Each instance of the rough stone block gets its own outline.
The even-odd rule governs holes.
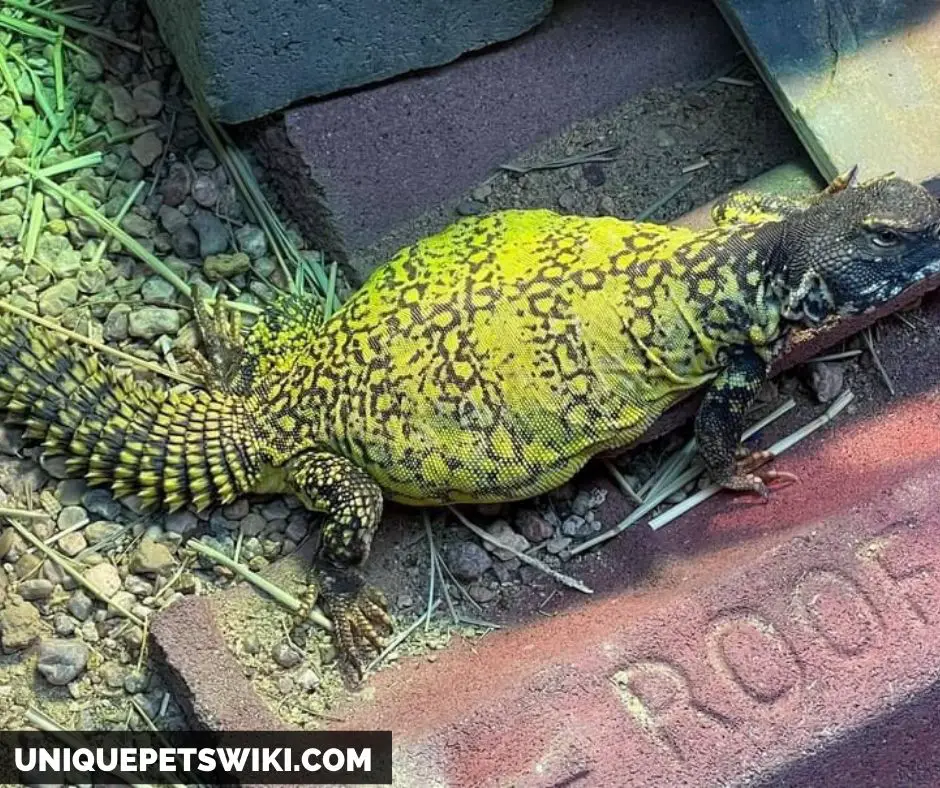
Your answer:
[[[283,195],[285,206],[312,242],[343,261],[405,221],[462,194],[535,143],[577,121],[593,117],[650,88],[705,79],[732,58],[738,45],[709,0],[587,0],[560,2],[543,25],[508,44],[466,57],[445,67],[329,99],[304,103],[257,129],[256,148]],[[353,276],[361,280],[368,271],[355,270]]]
[[[306,2],[302,0],[149,0],[165,42],[173,52],[191,90],[204,99],[218,121],[237,124],[264,115],[305,97],[320,96],[450,62],[465,52],[516,37],[541,21],[551,8],[551,0],[466,0],[443,3],[435,0],[337,0],[333,2]]]

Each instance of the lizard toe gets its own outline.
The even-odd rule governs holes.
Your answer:
[[[314,569],[315,578],[311,585],[315,585],[321,606],[334,625],[333,640],[341,661],[354,672],[356,678],[361,679],[371,657],[380,652],[385,644],[385,637],[393,632],[393,619],[388,613],[386,597],[381,590],[367,584],[359,573],[351,569],[319,566]]]

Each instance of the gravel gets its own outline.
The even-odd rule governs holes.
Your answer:
[[[90,651],[87,645],[76,640],[43,639],[40,645],[37,669],[49,683],[55,686],[63,686],[72,681],[84,671],[88,662]]]

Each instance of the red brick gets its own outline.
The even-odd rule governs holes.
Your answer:
[[[473,646],[451,647],[431,666],[415,660],[373,678],[374,702],[346,709],[344,727],[393,728],[402,776],[457,786],[544,786],[567,780],[583,785],[718,785],[802,767],[829,758],[834,778],[858,756],[853,749],[838,757],[840,743],[895,714],[893,726],[904,725],[904,707],[925,712],[918,702],[937,689],[940,662],[940,528],[936,491],[940,482],[940,437],[936,398],[922,396],[879,417],[813,440],[807,451],[787,456],[786,467],[804,480],[762,505],[722,496],[663,531],[682,544],[648,587],[593,599],[559,617],[491,635]],[[882,754],[881,765],[899,765],[916,754],[909,750]]]

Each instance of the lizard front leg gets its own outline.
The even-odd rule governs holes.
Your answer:
[[[326,520],[322,527],[319,549],[310,573],[309,591],[299,617],[303,620],[318,600],[334,623],[334,638],[339,654],[362,676],[368,650],[382,648],[382,632],[391,630],[392,622],[387,612],[387,603],[381,591],[366,584],[356,567],[362,564],[368,556],[375,531],[381,519],[383,505],[382,490],[368,475],[345,458],[325,452],[310,451],[295,457],[288,465],[288,481],[298,496],[311,510],[326,512]]]
[[[741,450],[741,436],[744,429],[747,412],[766,377],[767,365],[750,346],[740,346],[730,349],[728,364],[715,380],[706,393],[696,418],[695,429],[699,450],[714,482],[730,489],[756,492],[766,499],[769,494],[767,482],[775,480],[798,480],[794,475],[770,470],[757,471],[772,455],[764,451],[750,452]]]

